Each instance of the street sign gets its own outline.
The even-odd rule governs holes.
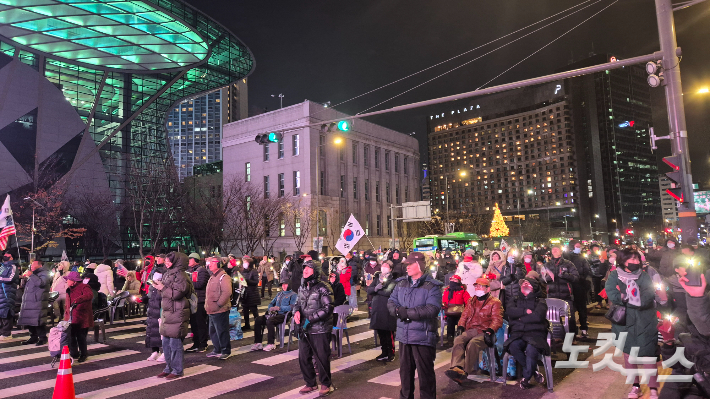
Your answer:
[[[419,201],[415,202],[408,202],[402,203],[403,218],[401,219],[405,222],[426,221],[431,221],[431,205],[429,201]]]

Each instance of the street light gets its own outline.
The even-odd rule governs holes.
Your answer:
[[[702,87],[704,88],[699,89],[697,93],[700,94],[705,94],[710,93],[710,88],[706,87]]]
[[[42,208],[44,208],[44,207],[33,199],[29,197],[25,197],[24,200],[26,201],[30,201],[33,203],[32,210],[32,221],[31,242],[31,250],[30,261],[34,255],[34,242],[35,220],[35,210],[36,206],[38,206]]]

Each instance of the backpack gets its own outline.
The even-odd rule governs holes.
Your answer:
[[[70,337],[70,327],[71,325],[69,321],[59,321],[55,327],[51,328],[48,337],[48,347],[51,356],[57,357],[61,354],[63,347],[69,345]]]

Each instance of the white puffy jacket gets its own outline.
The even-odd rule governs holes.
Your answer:
[[[113,276],[113,271],[109,265],[101,264],[96,267],[94,274],[98,277],[98,279],[101,285],[100,291],[106,295],[111,297],[115,295],[115,290]]]

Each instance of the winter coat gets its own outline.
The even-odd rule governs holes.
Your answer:
[[[345,292],[344,287],[340,280],[339,276],[337,272],[335,272],[336,277],[334,283],[330,283],[333,294],[334,299],[333,303],[333,307],[337,307],[346,303],[348,298]]]
[[[396,336],[398,341],[405,344],[422,345],[436,347],[438,324],[437,318],[442,305],[442,289],[443,283],[433,278],[425,272],[420,279],[413,280],[408,276],[398,278],[387,305],[390,315],[397,318]],[[405,322],[400,318],[406,315]]]
[[[162,281],[164,287],[161,293],[161,305],[162,311],[160,328],[159,329],[161,335],[171,338],[177,338],[181,339],[186,337],[188,328],[188,324],[190,317],[190,306],[189,299],[194,290],[191,279],[185,273],[188,260],[187,255],[178,252],[174,264],[163,274]]]
[[[622,326],[612,323],[612,332],[618,337],[619,332],[628,332],[623,352],[629,354],[632,347],[639,347],[638,357],[645,357],[656,356],[658,347],[657,318],[654,306],[655,296],[655,289],[652,280],[647,273],[640,271],[640,275],[636,281],[639,288],[641,306],[636,306],[623,302],[621,298],[621,293],[626,293],[626,285],[618,278],[618,271],[614,270],[610,274],[605,286],[609,301],[617,305],[626,305],[626,324]]]
[[[689,318],[699,333],[706,337],[710,337],[710,298],[707,294],[700,297],[692,297],[686,293],[686,302],[688,305],[688,314]]]
[[[372,307],[370,315],[370,329],[392,331],[396,331],[397,325],[397,318],[391,315],[389,312],[387,304],[396,284],[396,280],[391,273],[384,283],[382,281],[382,272],[375,273],[373,283],[367,289],[368,294],[372,295]],[[379,284],[383,285],[380,289],[376,289]]]
[[[207,285],[210,278],[210,274],[205,267],[197,265],[194,267],[190,267],[188,266],[187,270],[190,275],[191,280],[197,296],[199,304],[204,304],[205,300]]]
[[[474,290],[475,281],[482,276],[483,272],[482,266],[480,264],[473,262],[460,262],[456,271],[456,274],[462,278],[462,284],[466,285],[466,290],[472,297]]]
[[[351,268],[351,273],[350,282],[352,288],[358,284],[362,276],[360,262],[354,257],[347,261],[347,265]]]
[[[207,315],[208,314],[216,314],[230,311],[231,304],[230,301],[232,294],[232,279],[221,267],[215,274],[210,277],[205,287],[206,297],[204,304]]]
[[[118,268],[116,267],[112,268],[113,276],[113,284],[114,292],[121,290],[121,288],[125,285],[126,277],[120,276],[117,272]],[[115,266],[117,266],[121,263],[119,263]]]
[[[675,275],[674,262],[676,258],[683,254],[677,247],[673,249],[668,248],[667,250],[663,251],[660,261],[660,268],[658,271],[665,277],[670,277]]]
[[[67,290],[66,289],[67,296],[66,300],[64,320],[68,321],[71,320],[71,323],[79,326],[79,328],[93,328],[94,324],[93,307],[94,291],[87,285],[80,282]],[[76,303],[76,306],[70,316],[70,307]]]
[[[100,291],[106,295],[111,297],[115,295],[114,278],[113,272],[110,266],[104,264],[100,264],[95,269],[94,273],[98,278],[101,285]]]
[[[503,310],[501,300],[489,294],[487,296],[481,297],[471,297],[462,314],[457,325],[465,328],[465,330],[476,330],[479,334],[489,328],[496,331],[503,325]]]
[[[500,280],[503,272],[507,265],[506,254],[501,251],[492,251],[490,258],[493,254],[497,254],[500,256],[500,260],[495,262],[490,261],[488,266],[485,272],[486,275],[494,275],[497,277],[491,280],[490,286],[491,290],[490,294],[496,297],[500,299],[502,284]]]
[[[17,291],[17,287],[20,281],[20,274],[16,265],[9,261],[3,262],[0,268],[0,318],[13,318],[15,314],[15,310]]]
[[[290,284],[291,275],[290,274],[289,270],[289,266],[285,263],[281,266],[280,270],[279,281],[281,285],[285,282]],[[288,262],[291,263],[293,262]]]
[[[338,270],[340,283],[343,285],[344,291],[346,296],[350,296],[352,291],[351,292],[352,287],[351,285],[352,269],[350,266],[346,266],[343,270]]]
[[[591,277],[591,269],[589,264],[585,258],[580,254],[571,253],[569,260],[574,264],[577,269],[579,275],[579,279],[574,283],[572,284],[573,288],[581,292],[587,289],[588,285],[588,281],[587,279]]]
[[[262,280],[265,275],[267,277],[267,281],[273,281],[274,279],[274,268],[272,263],[270,262],[263,262],[263,261],[259,263],[258,272],[261,276]]]
[[[573,300],[573,290],[572,285],[579,280],[578,268],[571,262],[561,257],[557,259],[553,258],[545,264],[545,268],[554,274],[554,281],[547,274],[541,272],[541,276],[547,285],[548,289],[548,298],[556,298],[568,301]]]
[[[250,264],[248,269],[242,271],[241,273],[245,280],[247,284],[245,291],[242,297],[242,302],[246,307],[253,306],[259,306],[261,302],[258,285],[259,283],[259,275],[258,271],[254,265]]]
[[[525,278],[526,274],[525,266],[521,263],[510,265],[506,263],[506,265],[501,276],[501,283],[504,287],[504,291],[501,300],[505,309],[507,309],[509,301],[513,301],[520,292],[519,280]]]
[[[161,335],[159,331],[159,321],[161,313],[161,303],[162,301],[161,292],[151,285],[149,285],[148,294],[149,295],[146,325],[146,338],[145,343],[147,348],[162,347],[162,342]],[[164,274],[167,270],[165,266],[156,264],[153,268],[149,277],[149,278],[154,280],[155,273]]]
[[[442,307],[445,309],[451,306],[461,305],[464,306],[468,303],[471,296],[466,290],[455,291],[450,301],[449,298],[450,287],[446,286],[444,289],[442,295]]]
[[[59,272],[56,272],[53,277],[52,285],[50,291],[58,293],[57,301],[66,301],[66,294],[67,286],[66,281]]]
[[[307,331],[311,334],[331,334],[333,325],[334,296],[330,284],[320,280],[320,268],[316,268],[312,277],[303,283],[299,288],[297,301],[293,308],[294,312],[301,312],[301,321],[302,326],[308,319],[308,324]]]
[[[526,296],[520,293],[513,299],[508,301],[508,305],[505,310],[509,322],[508,337],[503,346],[507,349],[510,343],[518,339],[522,339],[539,350],[545,355],[549,355],[550,349],[547,341],[548,329],[549,323],[547,319],[547,306],[545,300],[537,297],[536,293],[533,292]],[[530,310],[533,312],[528,314],[526,310]]]
[[[126,279],[126,283],[125,281],[123,288],[122,286],[122,291],[125,291],[132,295],[139,295],[140,287],[140,281],[136,279],[132,280],[130,280]]]
[[[289,263],[289,272],[290,284],[291,290],[298,291],[301,284],[302,277],[303,273],[303,263],[300,259],[298,260],[294,260]]]
[[[268,305],[268,308],[275,307],[279,307],[278,314],[285,314],[291,311],[295,305],[298,298],[298,294],[290,290],[282,291],[277,294]]]
[[[28,326],[42,326],[46,325],[48,321],[49,299],[49,294],[51,286],[51,278],[48,272],[43,268],[39,268],[30,275],[25,286],[22,303],[17,325]]]
[[[449,255],[442,257],[439,261],[439,272],[444,276],[454,272],[457,268],[457,263],[454,257],[449,254]]]

